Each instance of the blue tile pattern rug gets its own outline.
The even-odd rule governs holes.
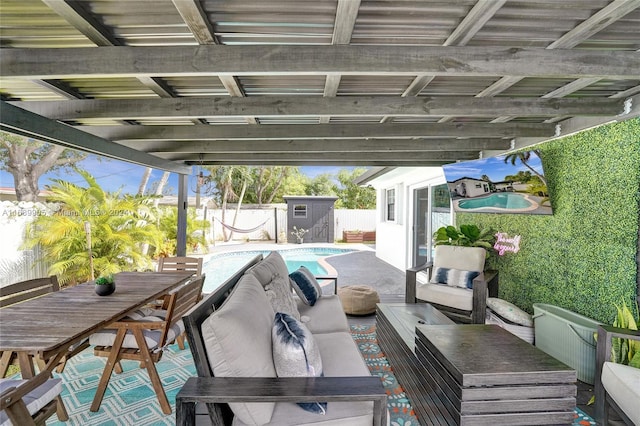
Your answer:
[[[89,409],[105,364],[105,358],[94,357],[92,346],[69,361],[63,374],[58,375],[63,381],[63,398],[70,418],[68,422],[58,422],[55,415],[50,418],[46,425],[66,426],[85,426],[89,425],[112,426],[158,426],[175,424],[175,396],[187,378],[196,375],[190,349],[181,350],[175,345],[171,345],[166,350],[161,360],[156,366],[174,413],[167,415],[163,415],[147,374],[135,361],[122,361],[124,372],[120,374],[113,374],[99,411],[93,414]],[[409,401],[398,383],[388,362],[378,346],[374,326],[351,326],[352,335],[373,375],[379,375],[389,394],[388,404],[391,426],[420,426]],[[594,420],[576,408],[576,419],[573,426],[582,426],[595,425]]]
[[[401,386],[397,381],[389,364],[385,356],[380,349],[377,342],[375,325],[351,325],[351,333],[363,356],[372,374],[380,376],[388,395],[388,405],[391,426],[421,426],[417,419],[409,401]],[[585,413],[576,407],[574,411],[574,419],[573,426],[585,426],[596,425],[595,421]]]
[[[160,362],[156,366],[174,414],[166,415],[162,412],[146,370],[141,369],[138,362],[125,360],[121,361],[124,371],[120,374],[113,373],[99,411],[94,413],[89,410],[105,365],[105,358],[93,356],[93,346],[87,349],[70,360],[62,374],[58,375],[63,381],[63,399],[69,415],[69,422],[58,422],[55,415],[50,418],[46,425],[66,426],[75,426],[98,425],[102,426],[175,425],[175,397],[187,378],[196,375],[190,349],[180,350],[177,345],[172,345],[167,348]]]

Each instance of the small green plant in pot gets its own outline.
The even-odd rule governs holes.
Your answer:
[[[115,282],[113,275],[109,275],[105,276],[98,277],[95,281],[95,291],[97,295],[104,296],[109,295],[113,293],[116,287]]]
[[[467,225],[460,225],[459,229],[453,226],[447,226],[439,228],[434,234],[434,241],[435,245],[451,245],[456,246],[479,247],[485,248],[488,252],[492,250],[496,239],[494,232],[490,229],[481,230],[477,225],[473,224]]]

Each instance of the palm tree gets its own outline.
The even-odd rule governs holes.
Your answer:
[[[505,156],[504,161],[506,163],[510,163],[515,166],[517,160],[520,160],[525,167],[526,167],[539,177],[542,182],[545,186],[547,185],[546,181],[543,175],[541,174],[529,165],[528,162],[531,157],[532,152],[536,154],[540,159],[541,157],[540,151],[536,149],[528,151],[521,151],[508,154]]]
[[[155,225],[151,198],[136,196],[122,196],[118,193],[106,193],[88,172],[80,170],[78,172],[88,184],[86,188],[58,179],[48,188],[51,192],[50,201],[59,204],[60,209],[49,216],[41,216],[28,225],[25,245],[30,248],[40,244],[43,250],[44,261],[51,263],[50,273],[58,275],[62,284],[74,284],[88,280],[93,276],[106,275],[121,271],[132,270],[143,270],[151,268],[151,259],[141,252],[141,243],[157,245],[161,239],[161,233]],[[91,247],[87,247],[87,227],[91,233]]]

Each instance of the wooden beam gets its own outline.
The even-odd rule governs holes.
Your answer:
[[[504,4],[507,0],[478,0],[472,9],[468,12],[463,20],[451,34],[443,44],[445,46],[450,46],[455,45],[462,46],[467,44],[473,37],[484,25]]]
[[[305,164],[307,160],[319,162],[352,161],[360,161],[364,159],[362,153],[356,152],[339,153],[335,152],[281,152],[277,153],[253,153],[249,155],[245,153],[235,153],[195,154],[170,153],[158,154],[170,160],[196,164],[200,162],[205,163],[209,161],[223,161],[229,163],[241,164],[248,161],[259,164],[276,161],[299,161]],[[382,153],[376,152],[367,156],[367,160],[376,161],[386,161],[390,163],[413,162],[419,161],[426,162],[432,161],[445,162],[451,162],[459,160],[468,160],[479,158],[479,151],[470,151],[449,153],[445,152],[428,152],[418,151],[414,152]]]
[[[332,44],[337,45],[350,43],[358,12],[360,6],[361,0],[338,0],[332,40]]]
[[[573,81],[558,88],[541,96],[541,98],[549,99],[550,98],[560,98],[564,97],[593,84],[601,80],[601,78],[582,78]]]
[[[567,33],[549,45],[546,49],[555,49],[560,48],[564,49],[574,47],[634,10],[640,6],[640,0],[615,0]]]
[[[425,74],[453,76],[486,76],[507,75],[549,78],[560,77],[567,78],[600,77],[612,79],[640,79],[640,53],[624,51],[558,50],[492,47],[368,46],[258,46],[248,45],[236,46],[205,45],[194,47],[188,46],[76,48],[38,49],[36,56],[33,49],[0,48],[0,60],[3,64],[3,77],[44,78],[83,78],[116,76],[121,77],[147,75],[164,76],[241,75],[325,75],[329,73],[340,73],[344,75],[410,75]]]
[[[50,79],[48,80],[33,80],[34,83],[46,88],[57,94],[62,96],[68,99],[86,99],[85,95],[80,92],[65,82],[60,80],[54,80]]]
[[[156,154],[169,152],[182,153],[225,153],[238,152],[242,153],[273,152],[359,152],[363,153],[376,152],[385,152],[389,153],[413,151],[472,151],[509,149],[511,141],[507,139],[453,139],[440,138],[436,139],[353,139],[295,140],[281,141],[251,140],[176,142],[130,141],[122,144],[144,152]]]
[[[114,143],[99,137],[85,133],[75,128],[16,107],[3,101],[0,105],[0,129],[7,132],[18,134],[46,142],[51,143],[132,163],[178,173],[191,174],[191,167],[170,161]]]
[[[245,139],[271,140],[310,139],[338,139],[435,137],[448,137],[503,138],[535,136],[550,137],[554,135],[555,126],[547,124],[511,123],[500,124],[480,123],[445,123],[441,124],[325,124],[299,125],[226,125],[222,126],[200,125],[165,126],[160,125],[146,126],[78,126],[79,129],[113,141],[134,140],[180,140],[185,141],[200,140]]]
[[[216,38],[213,27],[207,18],[205,13],[199,1],[191,0],[171,0],[184,21],[189,28],[197,42],[202,45],[207,44],[218,44],[217,36]]]
[[[592,115],[596,116],[617,115],[624,109],[622,100],[585,98],[555,99],[497,97],[493,98],[445,97],[408,97],[400,98],[389,96],[350,96],[325,98],[316,96],[270,96],[238,98],[224,96],[154,99],[102,99],[59,101],[19,101],[12,104],[50,118],[67,121],[86,119],[189,119],[205,117],[240,117],[253,116],[268,117],[329,115],[344,117],[361,117],[387,115],[407,117],[420,117],[454,115],[482,117],[509,114],[521,116]]]
[[[416,159],[412,161],[398,161],[390,158],[376,159],[339,159],[323,161],[312,158],[286,159],[279,157],[268,159],[263,158],[259,160],[255,160],[248,156],[244,158],[236,160],[228,160],[220,158],[212,158],[205,161],[194,161],[188,163],[195,165],[244,165],[267,166],[314,166],[369,167],[440,167],[445,164],[455,163],[458,160],[442,160],[428,161],[420,159]]]
[[[43,3],[60,16],[90,40],[98,46],[115,46],[120,44],[110,31],[82,7],[82,3],[87,4],[86,2],[76,1],[54,0],[42,0]]]

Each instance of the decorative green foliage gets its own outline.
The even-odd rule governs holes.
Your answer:
[[[491,251],[496,238],[493,231],[489,228],[481,230],[476,224],[464,224],[459,226],[459,230],[452,226],[441,227],[434,233],[435,241],[435,245],[448,245],[474,247],[481,247]]]
[[[101,276],[96,279],[95,282],[96,285],[107,285],[112,284],[114,283],[114,279],[112,274],[105,276]]]
[[[618,363],[635,367],[640,369],[640,341],[631,339],[612,338],[612,361]],[[617,314],[612,326],[634,330],[638,330],[638,324],[640,321],[640,316],[636,319],[631,311],[627,306],[625,302],[621,307],[616,304]],[[636,312],[638,312],[638,307],[636,303]]]
[[[614,306],[621,301],[635,301],[636,290],[640,173],[640,118],[600,127],[539,145],[554,215],[540,215],[458,213],[456,219],[457,223],[476,224],[481,228],[490,228],[513,235],[522,235],[519,253],[489,259],[488,267],[500,270],[500,296],[532,313],[532,303],[546,303],[556,305],[609,324],[616,314]]]

